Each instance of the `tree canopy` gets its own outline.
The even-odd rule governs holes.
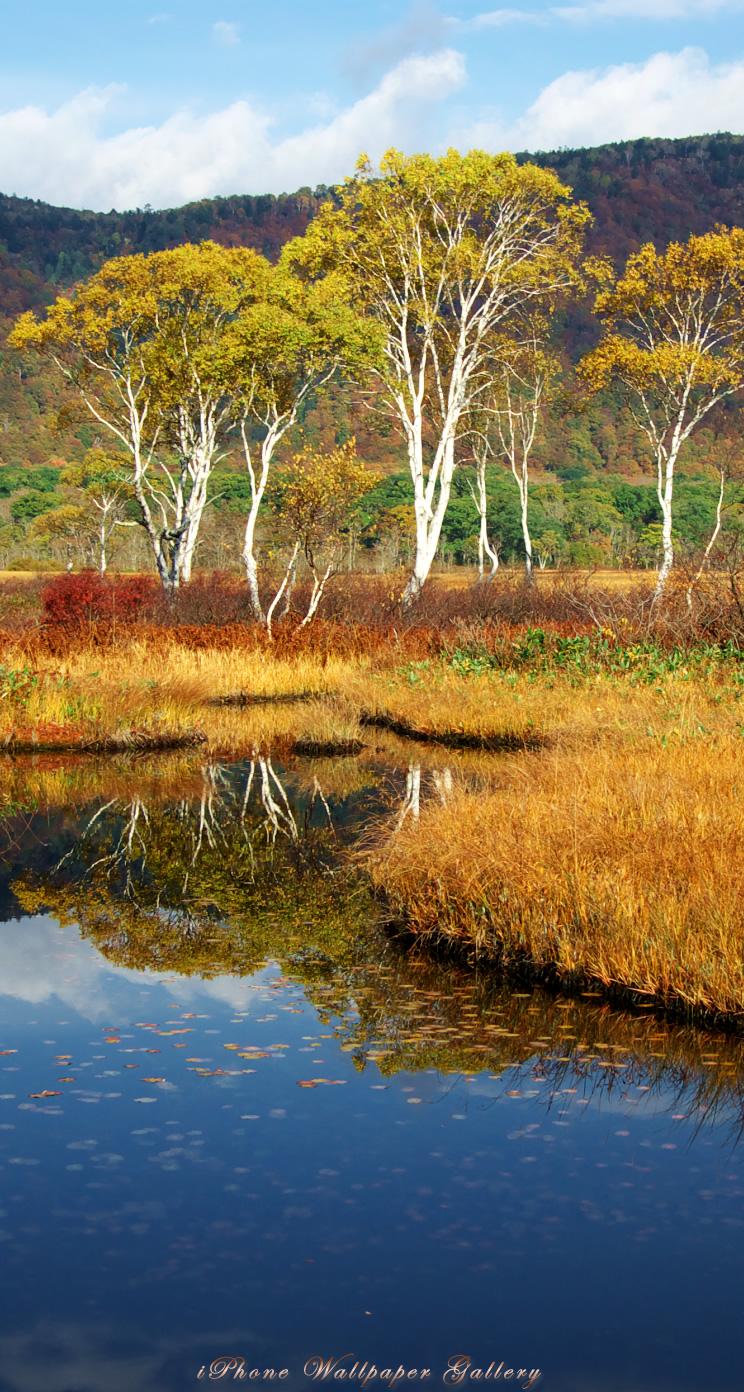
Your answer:
[[[346,181],[339,205],[326,203],[302,239],[291,244],[285,255],[304,275],[320,277],[333,267],[346,277],[355,301],[380,325],[384,338],[382,358],[376,366],[379,408],[393,416],[405,439],[414,492],[417,555],[405,594],[409,600],[420,590],[432,565],[448,503],[455,464],[455,444],[471,413],[489,391],[498,335],[516,329],[519,313],[539,304],[547,315],[560,295],[580,283],[578,264],[588,211],[570,200],[570,193],[551,171],[520,164],[509,154],[491,155],[474,149],[464,156],[452,149],[439,159],[425,154],[408,157],[390,149],[376,170],[363,155],[352,178]]]
[[[672,512],[675,469],[680,449],[707,414],[719,403],[744,387],[744,230],[719,228],[703,237],[691,237],[685,245],[673,243],[662,256],[650,243],[629,259],[624,275],[597,296],[596,310],[603,323],[603,337],[598,347],[584,358],[579,371],[594,391],[618,381],[627,393],[636,419],[651,443],[656,463],[658,500],[662,511],[663,558],[657,582],[657,595],[662,593],[674,561]]]

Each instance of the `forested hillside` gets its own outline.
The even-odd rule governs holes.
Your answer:
[[[20,311],[48,304],[61,289],[85,278],[111,256],[154,251],[208,238],[227,246],[250,245],[273,260],[287,239],[302,234],[329,190],[320,188],[276,196],[234,196],[204,200],[178,209],[99,213],[53,207],[38,201],[0,195],[0,463],[0,564],[26,550],[39,551],[40,526],[33,520],[65,502],[55,482],[60,464],[80,460],[99,441],[91,424],[56,431],[54,418],[61,401],[59,384],[51,370],[24,363],[3,344],[7,331]],[[644,140],[595,148],[518,156],[552,168],[589,206],[595,220],[589,239],[590,251],[607,254],[619,265],[647,239],[660,248],[721,223],[744,227],[744,136],[721,134],[681,140]],[[630,557],[653,563],[656,510],[645,443],[619,402],[597,399],[582,413],[553,415],[536,447],[535,532],[548,538],[542,551],[553,559],[621,561]],[[307,407],[301,427],[311,445],[342,443],[354,434],[362,457],[391,480],[369,500],[377,502],[367,521],[366,542],[377,544],[384,532],[391,558],[406,542],[408,495],[401,444],[392,429],[337,388]],[[714,490],[703,481],[712,446],[711,431],[702,430],[688,448],[683,468],[689,480],[698,479],[684,526],[692,543],[704,536],[714,507]],[[519,554],[510,479],[497,467],[492,470],[491,491],[501,516],[501,554]],[[466,558],[476,518],[464,478],[458,504],[453,503],[445,544],[453,555]],[[588,307],[574,308],[561,325],[567,364],[590,345],[594,329]],[[226,461],[218,508],[234,514],[237,539],[245,489],[238,458]],[[220,544],[211,563],[225,563],[235,548]]]

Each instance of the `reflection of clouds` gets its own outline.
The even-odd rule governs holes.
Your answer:
[[[33,1004],[41,1004],[55,998],[91,1022],[114,1018],[118,1012],[131,1008],[132,988],[160,985],[181,1005],[189,1005],[206,998],[250,1014],[257,993],[245,986],[261,987],[276,971],[268,966],[248,978],[221,977],[213,980],[203,980],[197,977],[173,977],[172,973],[143,971],[111,965],[91,942],[84,940],[75,926],[61,927],[55,919],[43,915],[0,923],[0,991],[5,995]]]
[[[172,1339],[148,1336],[139,1329],[124,1329],[120,1326],[65,1324],[40,1321],[36,1326],[0,1339],[0,1392],[70,1392],[71,1387],[91,1392],[175,1392],[194,1382],[205,1357],[214,1357],[226,1349],[240,1350],[249,1359],[252,1352],[259,1359],[263,1339],[242,1329],[238,1332],[208,1331]]]
[[[61,928],[55,919],[45,916],[34,916],[0,924],[0,981],[3,993],[35,1005],[55,997],[91,1021],[100,1019],[109,1008],[103,975],[108,966],[91,945],[83,941],[75,927]]]

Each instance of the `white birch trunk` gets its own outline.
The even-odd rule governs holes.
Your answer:
[[[265,618],[260,600],[257,559],[255,553],[255,536],[258,517],[265,493],[277,447],[296,422],[299,409],[309,392],[322,386],[331,378],[337,367],[336,361],[317,367],[298,384],[294,398],[284,410],[280,411],[274,386],[269,393],[269,402],[262,410],[256,407],[252,389],[248,396],[241,422],[241,438],[251,490],[251,503],[246,521],[242,554],[253,614],[257,622],[263,622]],[[260,445],[260,463],[256,468],[247,435],[247,428],[250,418],[255,420],[267,431]],[[276,599],[272,605],[272,613],[276,603]]]
[[[507,459],[519,492],[521,525],[525,555],[525,574],[528,584],[533,584],[533,550],[528,521],[529,486],[529,460],[536,434],[542,397],[547,377],[540,371],[531,379],[521,376],[507,366],[503,386],[505,404],[494,411],[502,450]]]
[[[279,417],[269,424],[266,435],[260,446],[260,467],[255,469],[250,446],[247,438],[245,418],[241,423],[241,437],[251,490],[251,503],[246,522],[242,554],[253,614],[257,622],[263,622],[265,618],[260,600],[257,562],[255,554],[255,530],[259,512],[264,496],[276,447],[296,418],[296,407],[284,417]]]
[[[703,555],[700,565],[696,574],[688,587],[686,594],[686,601],[688,612],[692,613],[692,594],[694,587],[700,579],[707,563],[721,528],[725,481],[726,475],[724,465],[720,470],[720,479],[719,494],[717,504],[715,525]]]
[[[479,518],[478,553],[478,580],[480,585],[484,581],[485,567],[484,559],[487,555],[491,563],[491,570],[488,580],[493,578],[499,567],[498,551],[493,547],[488,537],[486,481],[485,476],[487,454],[489,453],[489,447],[484,440],[474,450],[474,458],[476,474],[476,487],[468,480],[469,490],[475,504]]]

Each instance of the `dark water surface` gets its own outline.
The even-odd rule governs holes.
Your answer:
[[[332,840],[358,824],[356,786],[325,797],[336,832],[310,778],[277,773],[274,799],[296,830],[268,814],[261,768],[241,767],[191,772],[180,800],[126,769],[113,788],[76,789],[76,806],[42,805],[37,781],[25,807],[10,808],[5,852],[15,916],[0,926],[0,1244],[4,1287],[0,1311],[1,1392],[167,1392],[237,1379],[220,1359],[245,1359],[244,1370],[288,1370],[284,1385],[309,1388],[308,1360],[341,1358],[378,1369],[367,1388],[384,1386],[399,1368],[431,1371],[423,1385],[440,1386],[451,1358],[471,1359],[460,1386],[485,1381],[571,1392],[732,1392],[744,1383],[740,1342],[744,1252],[743,1045],[608,1008],[591,996],[572,1002],[499,984],[490,977],[407,954],[384,934],[365,898],[335,871]]]

